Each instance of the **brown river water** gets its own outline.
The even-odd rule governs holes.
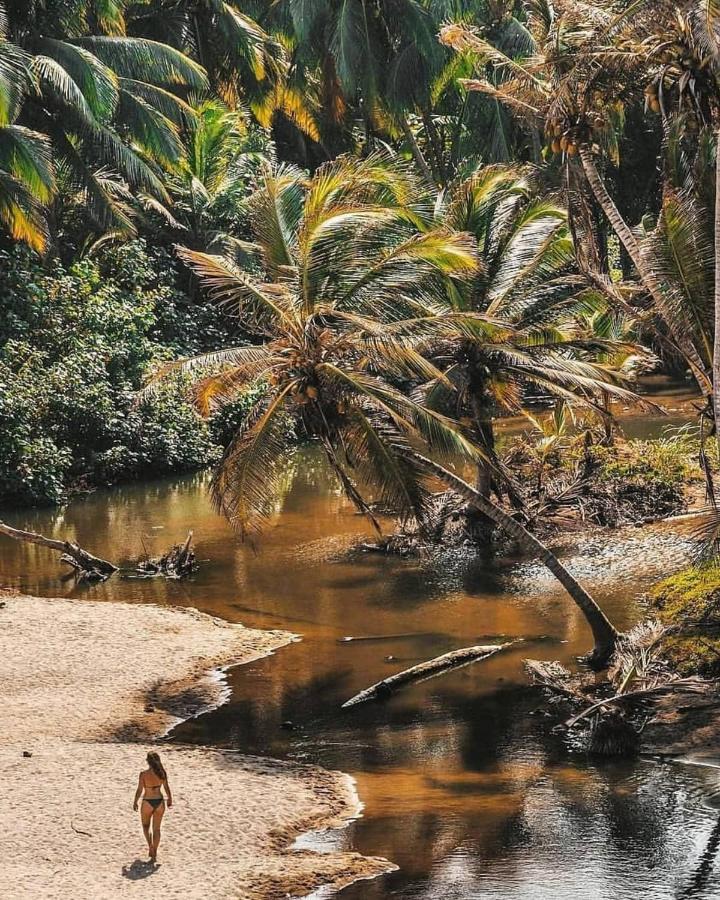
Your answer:
[[[320,850],[344,846],[391,859],[400,870],[371,882],[359,883],[337,894],[339,900],[377,900],[390,897],[417,900],[552,900],[720,897],[720,771],[707,767],[649,761],[595,765],[582,755],[569,755],[549,729],[541,694],[528,685],[521,665],[525,657],[555,658],[570,664],[590,646],[583,619],[543,569],[528,559],[453,551],[420,560],[389,558],[353,551],[366,526],[341,497],[314,451],[298,452],[289,467],[288,490],[271,527],[256,545],[241,544],[209,504],[204,476],[157,482],[96,493],[62,511],[2,511],[8,523],[68,537],[113,560],[137,558],[145,548],[158,554],[194,528],[201,569],[190,582],[113,578],[109,584],[82,588],[63,580],[55,554],[4,540],[0,546],[0,584],[33,593],[193,606],[231,621],[296,632],[303,638],[268,658],[229,672],[230,702],[174,729],[168,740],[207,744],[342,769],[356,778],[364,815],[344,830],[306,836],[298,844]],[[590,587],[616,624],[623,628],[644,615],[639,596],[648,585],[688,560],[691,544],[675,526],[664,525],[604,534],[564,536],[560,542],[563,558]],[[494,658],[413,687],[380,704],[341,711],[341,703],[362,688],[398,670],[451,649],[522,636],[526,642]],[[627,430],[650,434],[658,424],[646,421]],[[375,639],[346,642],[346,635]]]

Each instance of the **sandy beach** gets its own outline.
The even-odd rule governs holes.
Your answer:
[[[232,625],[193,610],[0,594],[0,702],[4,711],[0,741],[0,774],[3,801],[0,808],[0,897],[93,900],[114,897],[261,900],[305,895],[321,884],[340,885],[390,869],[387,861],[344,852],[319,854],[290,850],[291,841],[309,829],[340,826],[359,811],[352,781],[343,774],[204,748],[161,746],[175,795],[175,807],[166,813],[157,867],[146,863],[146,849],[132,801],[137,776],[149,747],[179,719],[222,701],[226,690],[218,670],[263,656],[294,639],[288,632],[263,632]]]

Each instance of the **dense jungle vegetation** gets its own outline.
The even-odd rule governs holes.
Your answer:
[[[634,512],[626,478],[649,490],[658,515],[684,508],[684,481],[713,482],[715,412],[720,409],[720,279],[716,277],[720,228],[716,176],[720,97],[720,26],[711,3],[434,0],[277,0],[272,4],[215,0],[40,0],[0,5],[0,279],[0,499],[17,503],[61,503],[77,491],[134,478],[217,465],[213,488],[219,506],[241,531],[258,527],[282,485],[283,460],[299,440],[317,440],[348,497],[375,523],[384,511],[434,536],[447,531],[427,482],[430,473],[463,494],[448,466],[472,466],[474,498],[464,509],[465,533],[480,539],[494,525],[534,529],[538,521],[581,506],[591,484],[603,486],[589,520],[608,525],[654,514],[647,506]],[[644,404],[635,391],[638,374],[659,371],[691,379],[698,389],[698,430],[649,465],[641,447],[617,446],[612,403]],[[528,413],[534,433],[521,447],[497,443],[497,418]]]

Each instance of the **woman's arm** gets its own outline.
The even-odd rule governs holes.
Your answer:
[[[172,808],[173,804],[172,794],[168,780],[166,779],[164,783],[165,790],[167,795],[167,804],[168,808]]]
[[[140,773],[133,803],[133,810],[136,811],[138,810],[138,802],[142,793],[143,789],[143,780],[142,773]]]

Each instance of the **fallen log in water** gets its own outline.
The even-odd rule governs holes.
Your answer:
[[[517,643],[517,639],[503,644],[476,646],[455,650],[397,673],[370,686],[341,705],[343,709],[373,700],[386,699],[399,688],[435,677],[451,670],[462,667],[489,657]]]
[[[0,532],[13,539],[46,547],[62,554],[61,561],[66,562],[74,568],[81,578],[88,580],[104,580],[117,571],[118,567],[108,561],[95,556],[82,548],[74,542],[52,539],[36,533],[14,528],[0,521]]]
[[[71,566],[80,580],[89,581],[102,581],[119,571],[119,567],[108,561],[95,556],[73,542],[53,539],[37,533],[21,530],[0,522],[0,533],[17,540],[42,546],[60,553],[60,561]],[[191,576],[198,568],[193,547],[193,532],[190,530],[184,544],[171,547],[161,558],[154,560],[147,559],[140,563],[135,570],[131,570],[136,577],[146,577],[163,576],[169,578],[182,578]],[[128,575],[127,569],[121,574]]]

